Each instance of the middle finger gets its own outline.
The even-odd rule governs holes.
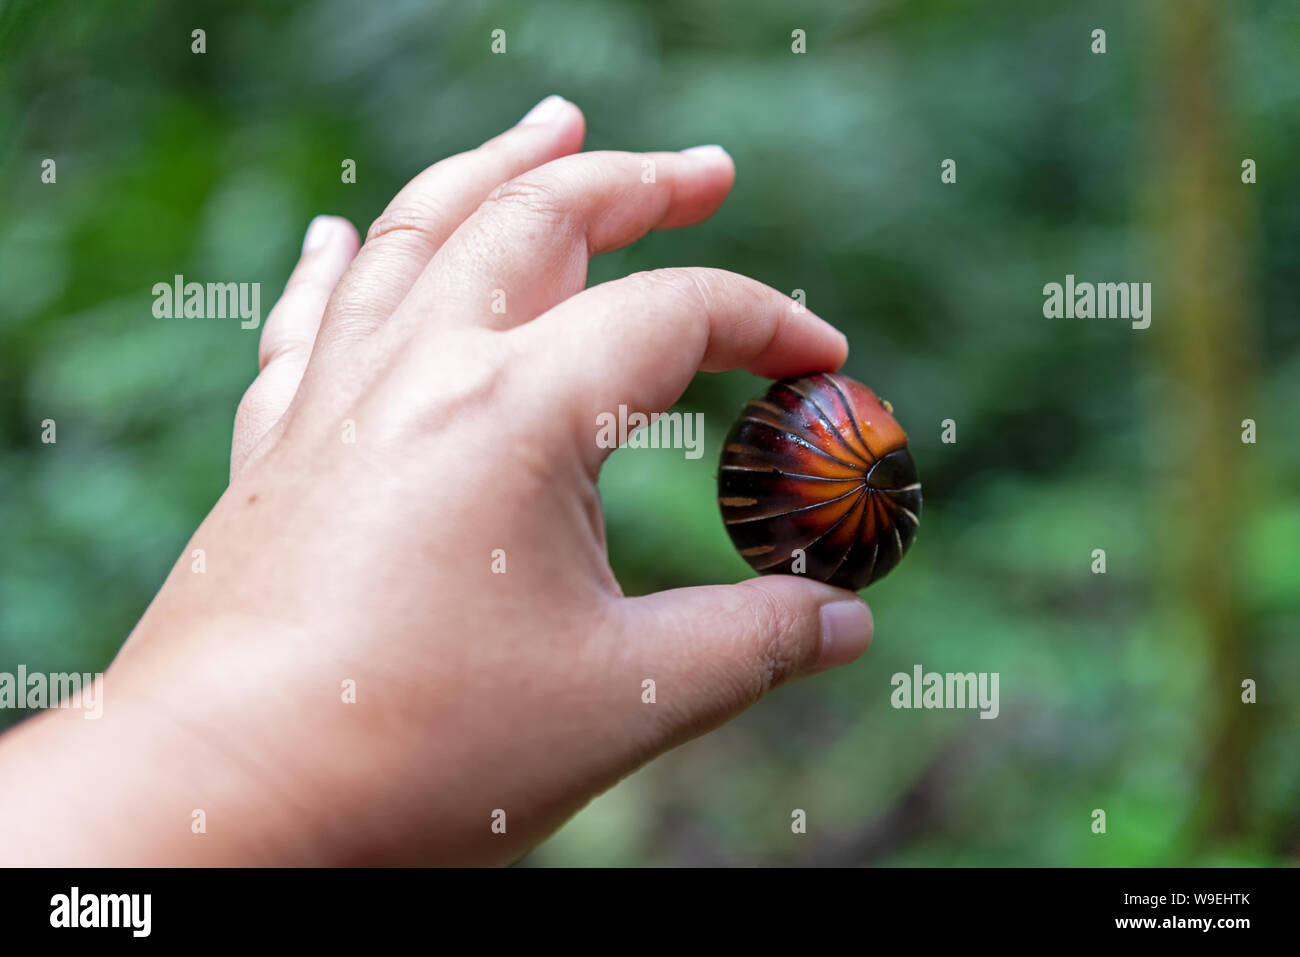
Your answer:
[[[560,158],[504,183],[455,231],[431,261],[393,317],[394,325],[424,323],[432,313],[440,324],[468,324],[503,330],[526,322],[585,288],[589,258],[625,246],[652,230],[675,228],[698,223],[715,213],[734,182],[734,166],[728,154],[718,146],[706,146],[675,153],[592,152]]]

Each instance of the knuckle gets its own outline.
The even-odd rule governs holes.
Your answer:
[[[682,298],[691,308],[704,312],[708,311],[712,294],[706,276],[700,270],[692,268],[666,267],[633,274],[630,278],[647,294],[666,294]]]
[[[509,180],[494,189],[485,199],[481,209],[489,213],[499,213],[509,216],[522,215],[556,225],[565,225],[571,221],[572,205],[564,189],[552,179],[534,174]]]
[[[792,646],[778,633],[772,635],[760,655],[760,677],[763,682],[763,693],[767,693],[787,682],[799,672],[801,663],[799,656],[793,653]]]
[[[306,340],[296,337],[264,336],[259,345],[259,371],[264,369],[274,361],[286,359],[297,359],[305,362],[310,350],[310,345]]]
[[[710,288],[708,279],[698,269],[668,267],[633,274],[627,278],[626,297],[629,304],[652,302],[663,305],[664,309],[655,309],[658,314],[655,322],[665,335],[670,335],[685,348],[694,348],[702,354],[707,348],[710,336],[710,317],[715,294]]]
[[[439,211],[425,205],[416,206],[404,205],[386,209],[368,228],[365,240],[367,244],[382,241],[387,237],[402,236],[423,244],[433,245],[433,237],[428,227],[429,223],[438,221]]]
[[[803,654],[794,638],[797,624],[788,608],[778,599],[765,589],[753,588],[750,606],[753,617],[754,652],[751,658],[752,664],[751,686],[754,698],[758,698],[789,680],[798,673],[802,664]]]

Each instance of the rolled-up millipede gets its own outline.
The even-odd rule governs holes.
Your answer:
[[[922,502],[921,487],[905,434],[887,405],[865,386],[841,374],[821,373],[774,383],[763,397],[750,400],[725,440],[718,477],[719,500],[726,529],[741,556],[759,573],[799,573],[855,592],[881,578],[898,564],[916,537]]]

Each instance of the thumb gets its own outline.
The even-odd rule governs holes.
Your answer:
[[[318,216],[310,224],[303,242],[302,254],[279,301],[271,310],[262,329],[259,350],[260,372],[243,396],[237,411],[232,441],[231,479],[245,466],[262,438],[274,427],[293,400],[309,360],[328,301],[338,281],[358,252],[359,239],[352,223],[340,217]]]
[[[770,575],[731,585],[683,588],[625,600],[631,632],[625,646],[646,675],[655,677],[657,703],[671,707],[656,709],[665,721],[664,733],[674,741],[701,733],[736,715],[784,681],[854,661],[870,646],[874,622],[868,605],[855,594],[794,575]]]

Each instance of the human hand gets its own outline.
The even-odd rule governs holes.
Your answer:
[[[27,837],[0,833],[31,860],[55,863],[498,863],[518,858],[591,798],[652,757],[733,717],[784,680],[855,659],[871,640],[871,613],[857,596],[791,575],[624,598],[607,562],[596,475],[608,451],[596,445],[600,412],[668,410],[697,372],[743,367],[769,378],[838,368],[848,351],[843,336],[772,288],[721,270],[682,267],[638,274],[584,290],[589,257],[629,244],[648,231],[697,224],[720,207],[735,177],[730,157],[716,146],[675,153],[579,153],[584,121],[574,105],[552,97],[517,126],[476,150],[437,163],[405,187],[371,228],[363,247],[345,220],[314,220],[302,258],[262,333],[261,367],[236,416],[229,487],[199,528],[105,679],[104,718],[90,723],[49,712],[0,741],[0,767],[67,762],[103,785],[90,795],[41,786],[0,797],[0,821],[38,821]],[[642,703],[642,681],[656,681],[657,703]],[[207,833],[192,833],[193,810],[203,808]],[[504,552],[505,574],[493,573],[495,549]],[[492,829],[496,810],[505,812],[505,834]],[[654,162],[654,182],[643,182],[643,162]]]

